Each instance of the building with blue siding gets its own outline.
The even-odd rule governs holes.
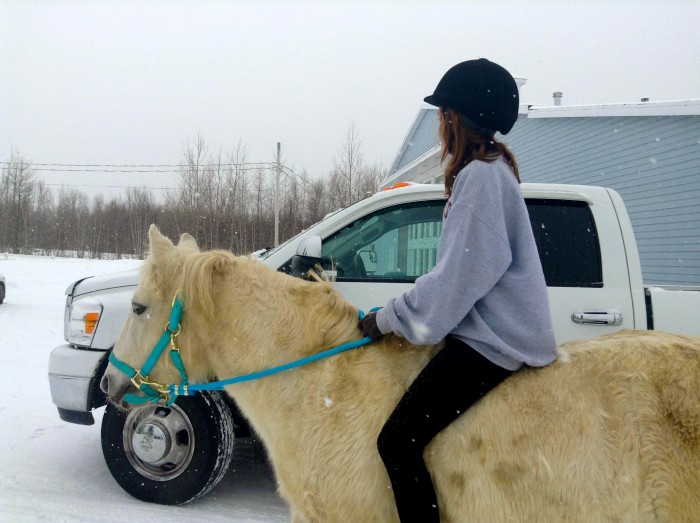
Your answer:
[[[645,283],[670,285],[677,284],[700,285],[700,99],[684,101],[650,102],[580,106],[521,106],[520,116],[509,135],[496,137],[511,148],[518,162],[522,181],[595,185],[613,188],[620,193],[628,209],[639,247]],[[402,181],[442,184],[437,108],[425,106],[420,109],[382,186],[386,187]]]

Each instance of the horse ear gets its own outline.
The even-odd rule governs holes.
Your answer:
[[[174,245],[170,239],[161,234],[155,224],[152,224],[149,229],[150,254],[155,258],[160,258],[164,255],[168,254],[174,247]]]
[[[236,262],[236,257],[231,253],[222,250],[208,251],[198,256],[189,256],[184,264],[184,274],[182,288],[185,303],[193,310],[201,311],[208,318],[214,318],[214,304],[212,296],[221,286],[220,277],[229,273],[232,265]]]
[[[196,241],[193,236],[187,233],[183,233],[180,237],[179,244],[178,242],[178,247],[183,248],[183,246],[186,250],[194,252],[200,252]]]

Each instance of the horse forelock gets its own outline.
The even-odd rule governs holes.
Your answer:
[[[198,253],[191,253],[184,258],[179,285],[180,292],[187,311],[196,314],[201,314],[206,320],[213,320],[215,315],[215,294],[220,289],[223,279],[231,277],[234,273],[234,268],[236,264],[236,256],[229,252],[221,250],[215,250]]]
[[[174,280],[179,271],[178,269],[181,265],[180,257],[177,252],[174,250],[166,255],[161,254],[157,256],[150,254],[146,259],[140,271],[140,285],[144,286],[158,293],[171,298],[170,291],[175,285]]]

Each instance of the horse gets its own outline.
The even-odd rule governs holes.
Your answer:
[[[490,392],[433,439],[423,453],[437,492],[441,522],[564,521],[629,522],[652,521],[697,522],[700,514],[700,338],[648,331],[621,331],[610,335],[561,345],[558,361],[544,368],[523,368]],[[415,346],[392,334],[372,344],[258,380],[225,387],[266,445],[282,498],[289,504],[293,522],[399,521],[389,479],[376,447],[378,433],[407,387],[440,346]],[[220,250],[200,252],[194,239],[185,233],[176,246],[151,225],[149,250],[133,300],[133,308],[113,349],[117,357],[133,366],[143,362],[163,331],[175,294],[185,303],[177,345],[192,383],[245,374],[280,365],[361,337],[357,310],[326,281],[307,281],[272,270],[259,261]],[[122,398],[134,386],[111,364],[102,383],[113,403],[130,409]],[[179,383],[180,375],[172,363],[161,357],[150,377],[159,383]]]

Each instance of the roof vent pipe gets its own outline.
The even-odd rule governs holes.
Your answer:
[[[555,107],[556,106],[561,106],[562,99],[563,97],[563,93],[558,91],[553,93],[553,98]]]

